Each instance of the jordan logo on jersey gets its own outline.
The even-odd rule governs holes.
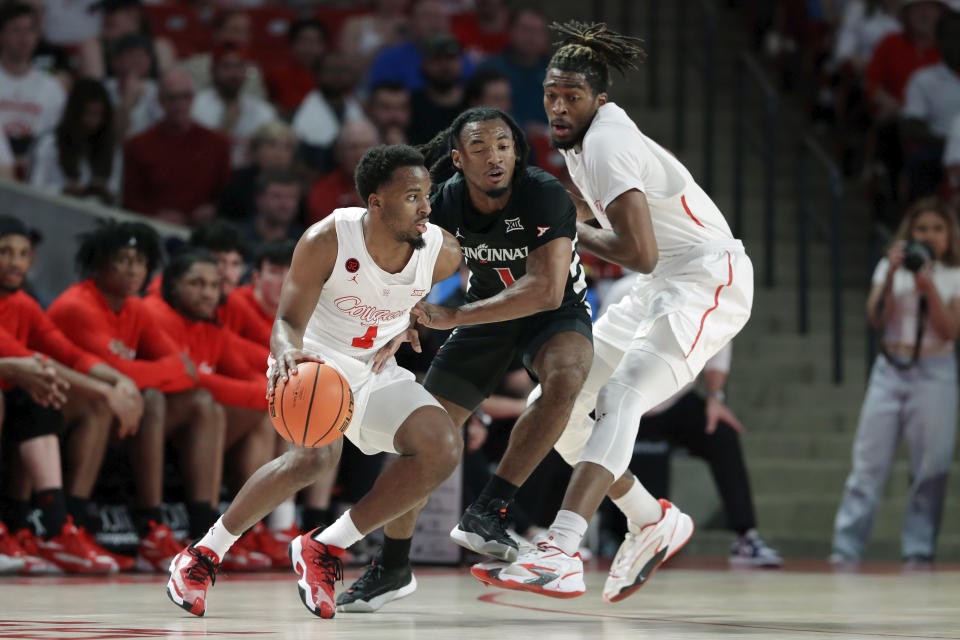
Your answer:
[[[525,228],[521,225],[519,217],[511,219],[504,219],[506,226],[505,234],[514,231],[521,231]]]
[[[549,226],[537,226],[538,233],[537,236],[538,238],[543,236],[551,227]]]

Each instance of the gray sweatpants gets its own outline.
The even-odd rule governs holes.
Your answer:
[[[954,354],[923,357],[915,366],[905,370],[897,369],[882,356],[878,357],[872,369],[853,447],[853,468],[846,482],[842,501],[835,518],[832,553],[846,560],[859,560],[867,544],[879,500],[900,438],[905,437],[909,446],[909,460],[912,480],[902,532],[902,556],[932,558],[942,518],[949,468],[953,454],[957,427],[958,390],[956,361]]]

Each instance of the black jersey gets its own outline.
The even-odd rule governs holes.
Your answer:
[[[576,251],[576,210],[564,187],[556,178],[537,168],[529,167],[515,184],[508,202],[504,209],[494,214],[481,214],[472,206],[464,177],[458,173],[441,185],[431,199],[432,212],[429,220],[456,236],[471,273],[466,301],[488,298],[498,293],[525,274],[527,257],[530,252],[556,238],[570,238],[574,242],[562,306],[585,303],[586,285],[583,269]]]

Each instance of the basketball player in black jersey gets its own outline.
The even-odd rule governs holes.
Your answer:
[[[455,330],[438,352],[424,380],[424,387],[438,399],[455,424],[462,425],[497,385],[515,356],[520,356],[527,370],[542,384],[543,396],[530,405],[514,426],[507,449],[494,475],[473,504],[469,505],[451,536],[460,546],[504,560],[517,558],[518,546],[505,530],[504,515],[519,486],[526,480],[558,440],[588,372],[592,356],[591,315],[585,300],[586,285],[576,249],[576,210],[560,181],[541,170],[526,165],[528,147],[522,131],[508,115],[487,106],[465,110],[450,126],[422,148],[436,188],[431,197],[431,221],[453,234],[459,241],[471,273],[466,304],[454,309],[419,302],[412,313],[417,321],[430,328]],[[413,578],[408,559],[416,518],[425,501],[418,508],[385,526],[384,550],[362,577],[337,598],[338,611],[372,612],[401,593],[408,594]],[[400,336],[377,356],[386,361],[404,339]]]

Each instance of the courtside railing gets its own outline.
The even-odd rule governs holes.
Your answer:
[[[809,274],[810,270],[809,249],[809,237],[811,228],[828,242],[830,260],[831,320],[832,370],[833,383],[840,384],[843,380],[843,291],[842,287],[843,259],[843,215],[845,190],[841,172],[832,159],[812,136],[806,134],[797,146],[796,189],[796,227],[798,315],[798,331],[805,335],[809,330]],[[826,189],[816,188],[811,184],[810,173],[811,164],[826,183]],[[820,199],[823,195],[827,196],[825,203]]]

